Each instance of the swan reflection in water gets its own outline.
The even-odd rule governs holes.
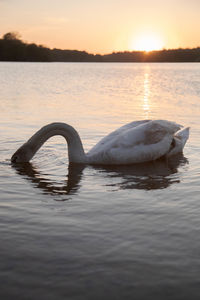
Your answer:
[[[107,184],[107,186],[112,186],[114,190],[136,189],[147,190],[163,189],[166,188],[172,184],[180,182],[180,178],[178,168],[187,164],[188,164],[188,160],[181,153],[167,160],[164,158],[151,162],[136,164],[131,167],[130,165],[126,166],[116,167],[118,166],[109,167],[104,167],[105,176],[112,178],[119,178],[118,183],[112,184]]]
[[[188,163],[188,162],[182,153],[167,160],[165,159],[160,159],[153,162],[143,163],[130,165],[112,166],[87,166],[80,164],[69,164],[68,169],[68,174],[66,180],[62,185],[50,180],[47,175],[43,174],[30,163],[26,163],[13,165],[18,174],[22,175],[25,179],[30,180],[36,188],[40,189],[44,194],[57,195],[70,195],[77,194],[81,184],[82,175],[85,168],[94,169],[98,172],[94,176],[103,175],[107,183],[103,186],[107,188],[110,187],[115,190],[126,189],[141,189],[145,190],[160,189],[166,188],[172,184],[180,182],[180,178],[178,168]],[[113,184],[113,178],[117,180]],[[175,177],[171,175],[176,174]],[[67,200],[66,198],[61,200]],[[112,183],[108,182],[112,181]]]
[[[81,179],[82,175],[82,172],[84,168],[84,165],[80,164],[72,165],[74,164],[69,164],[68,169],[68,174],[66,179],[63,184],[57,181],[57,182],[50,180],[48,175],[47,174],[43,174],[35,167],[34,167],[32,163],[27,162],[27,163],[18,164],[16,165],[12,165],[16,170],[18,174],[23,176],[27,180],[32,182],[34,186],[35,187],[41,190],[44,194],[57,195],[71,195],[76,194],[80,186]]]

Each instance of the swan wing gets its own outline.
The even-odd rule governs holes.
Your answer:
[[[93,163],[114,164],[128,164],[133,163],[144,162],[154,160],[164,155],[169,151],[172,140],[174,136],[174,133],[180,129],[180,125],[173,122],[162,120],[158,120],[154,121],[147,121],[135,126],[130,127],[130,123],[124,127],[118,129],[117,134],[115,133],[108,136],[103,140],[99,143],[88,153],[88,157],[89,161]],[[95,147],[99,144],[99,148]]]
[[[110,145],[111,141],[113,141],[119,137],[126,131],[130,129],[132,129],[142,124],[144,124],[152,120],[140,120],[138,121],[134,121],[124,125],[112,132],[100,140],[88,153],[88,154],[93,155],[93,154],[102,150],[105,149],[107,144]]]

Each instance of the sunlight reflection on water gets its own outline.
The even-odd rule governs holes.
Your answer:
[[[149,73],[145,73],[144,76],[144,90],[143,107],[145,114],[146,112],[145,117],[147,119],[149,119],[149,113],[151,105],[150,104],[150,89],[149,84],[150,86],[149,79]]]

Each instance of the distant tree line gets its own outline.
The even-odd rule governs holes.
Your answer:
[[[27,43],[21,40],[19,34],[15,32],[10,32],[3,35],[3,36],[0,40],[0,61],[14,61],[37,62],[200,62],[200,47],[195,48],[191,49],[174,49],[154,51],[149,52],[141,51],[134,51],[114,52],[110,54],[104,55],[98,55],[90,54],[85,51],[71,50],[52,49],[45,47],[41,45],[37,45],[33,43]]]

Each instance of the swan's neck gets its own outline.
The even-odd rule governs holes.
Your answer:
[[[66,139],[68,146],[68,150],[69,162],[84,163],[86,162],[86,158],[81,140],[78,133],[77,132],[73,127],[67,124],[63,123],[53,123],[47,125],[43,127],[38,131],[29,139],[25,145],[26,145],[30,148],[32,153],[30,160],[38,150],[45,142],[46,141],[53,136],[57,135],[61,135],[62,136]]]

